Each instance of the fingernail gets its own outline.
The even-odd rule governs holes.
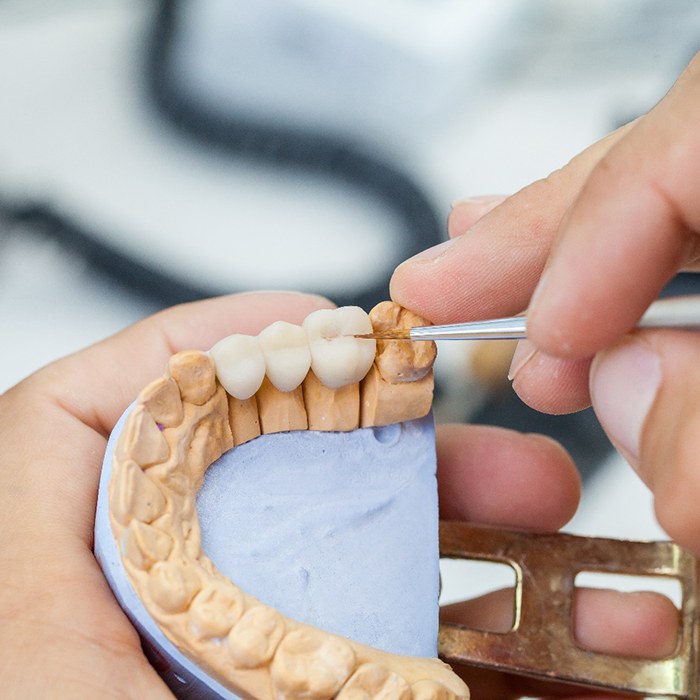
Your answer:
[[[525,365],[527,365],[537,351],[533,344],[526,340],[522,340],[518,342],[512,358],[510,368],[508,374],[508,380],[512,382]]]
[[[590,385],[593,406],[600,422],[613,443],[634,464],[639,461],[641,435],[646,418],[654,402],[662,379],[661,360],[646,343],[636,339],[629,339],[610,350],[603,352],[597,356],[592,367]]]
[[[548,275],[548,271],[546,268],[542,273],[539,280],[537,285],[532,295],[531,294],[530,302],[528,307],[528,311],[535,307],[542,296],[546,288]]]
[[[473,206],[486,206],[491,205],[495,206],[505,200],[508,196],[504,195],[482,195],[480,196],[470,197],[454,200],[451,205],[452,208],[460,205]]]
[[[420,252],[402,263],[400,264],[403,265],[419,261],[420,262],[427,262],[438,259],[443,255],[456,243],[456,239],[450,239]]]

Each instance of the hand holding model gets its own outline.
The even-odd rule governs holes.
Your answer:
[[[231,332],[256,332],[278,318],[299,322],[310,312],[331,304],[317,297],[290,294],[237,295],[174,308],[140,322],[111,338],[44,368],[0,396],[0,667],[3,677],[3,698],[172,698],[172,694],[146,660],[136,631],[118,605],[93,554],[93,531],[98,481],[107,439],[119,416],[147,382],[162,373],[171,355],[183,349],[208,348]]]

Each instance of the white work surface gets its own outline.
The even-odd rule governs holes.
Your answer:
[[[143,102],[141,51],[152,8],[150,3],[122,0],[46,3],[14,0],[0,5],[0,197],[47,200],[92,230],[118,232],[121,243],[155,260],[160,254],[171,269],[220,284],[230,274],[242,287],[271,286],[268,276],[288,287],[315,274],[333,279],[340,271],[355,285],[382,268],[377,263],[398,234],[390,217],[373,203],[363,207],[339,185],[327,186],[203,152],[165,127]],[[698,12],[690,2],[576,2],[564,3],[504,3],[502,19],[495,8],[487,19],[492,53],[469,77],[470,97],[461,104],[462,113],[395,156],[442,207],[446,218],[450,202],[467,194],[509,193],[562,165],[585,145],[655,103],[694,51],[689,38],[698,24]],[[154,310],[149,304],[104,281],[54,245],[0,220],[0,392],[46,363],[108,335]],[[587,485],[579,512],[568,529],[577,533],[637,539],[662,538],[647,491],[621,459],[612,454]],[[286,267],[277,261],[267,271],[250,264],[245,251],[221,256],[222,238],[231,230],[250,230],[253,242],[261,231],[284,230]],[[448,567],[444,571],[444,600],[454,600],[501,583],[489,573],[470,575],[470,582]],[[295,280],[303,261],[293,260],[295,239],[326,251]],[[463,382],[460,357],[451,349],[439,362],[438,371]]]

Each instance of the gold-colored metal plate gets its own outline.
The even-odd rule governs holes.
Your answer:
[[[543,534],[500,530],[444,520],[440,525],[440,549],[442,557],[498,562],[510,565],[516,573],[515,603],[515,622],[512,631],[501,633],[473,630],[451,623],[441,623],[439,635],[439,655],[449,663],[474,665],[537,678],[644,695],[700,700],[700,680],[698,673],[699,624],[698,619],[700,568],[696,559],[689,553],[671,542],[634,542],[559,534]],[[581,571],[668,577],[678,580],[682,588],[681,625],[677,647],[673,656],[662,660],[650,660],[608,655],[581,649],[574,640],[572,611],[575,578]]]

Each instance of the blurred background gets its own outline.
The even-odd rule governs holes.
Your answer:
[[[387,296],[389,275],[399,261],[444,239],[450,202],[468,195],[510,193],[557,168],[591,142],[653,106],[700,47],[700,5],[693,0],[432,0],[356,0],[352,3],[328,3],[317,0],[137,0],[0,0],[0,392],[51,360],[89,344],[166,305],[215,293],[264,288],[301,288],[367,308]],[[539,416],[522,405],[504,381],[511,346],[441,346],[437,368],[436,415],[442,420],[496,423],[555,436],[572,451],[587,482],[583,501],[570,532],[640,539],[661,537],[646,491],[608,444],[590,412],[560,417]],[[463,574],[446,566],[444,600],[463,598],[466,584],[492,587],[494,572]],[[678,278],[674,289],[693,290],[693,280]]]

